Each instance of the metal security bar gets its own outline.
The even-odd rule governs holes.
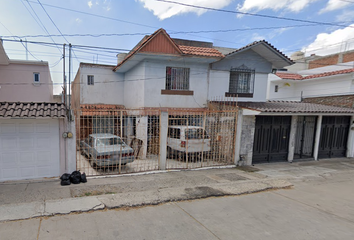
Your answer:
[[[169,110],[169,121],[167,141],[167,161],[166,163],[167,169],[189,169],[214,166],[229,165],[234,163],[235,143],[237,119],[237,110],[210,111],[198,112],[184,112]]]
[[[169,90],[189,90],[189,84],[190,70],[189,68],[173,67],[166,67],[166,89]]]
[[[74,111],[76,120],[77,148],[77,169],[85,173],[89,176],[115,174],[143,172],[147,171],[158,170],[159,154],[159,124],[160,110],[86,110],[80,109]]]

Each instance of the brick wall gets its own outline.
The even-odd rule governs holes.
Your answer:
[[[343,58],[342,62],[344,63],[347,62],[354,61],[354,52],[351,52],[343,54]]]
[[[337,55],[333,55],[310,61],[309,64],[308,69],[311,69],[321,67],[337,64],[339,59],[339,54],[335,54]]]
[[[306,98],[305,97],[304,102],[321,104],[326,105],[328,105],[340,107],[345,107],[354,108],[354,95],[342,95],[340,96],[321,97],[310,98]]]

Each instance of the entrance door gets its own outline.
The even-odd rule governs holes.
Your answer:
[[[254,139],[253,154],[253,163],[266,162],[287,161],[288,153],[289,139],[291,120],[291,116],[256,116],[256,123]]]
[[[294,158],[312,158],[313,156],[313,151],[315,135],[316,123],[317,116],[298,116],[296,136]]]
[[[350,123],[350,116],[324,116],[322,120],[321,133],[319,150],[318,157],[321,158],[329,158],[342,157],[346,157],[347,143],[348,134]]]

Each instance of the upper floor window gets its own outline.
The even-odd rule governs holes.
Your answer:
[[[230,72],[229,91],[226,95],[229,96],[236,96],[236,95],[240,97],[253,97],[254,83],[255,74],[255,70],[250,69],[244,65],[241,66],[237,68],[231,68]]]
[[[166,90],[189,90],[189,82],[190,68],[174,67],[166,67]]]
[[[34,83],[39,83],[40,81],[40,73],[33,73],[34,79]]]
[[[87,78],[87,85],[94,85],[94,76],[92,75],[88,75]]]

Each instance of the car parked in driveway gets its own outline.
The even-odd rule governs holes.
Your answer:
[[[115,166],[124,165],[130,163],[134,161],[134,150],[125,143],[121,138],[117,136],[112,134],[103,133],[101,134],[91,134],[84,140],[80,142],[80,148],[82,154],[87,156],[91,165],[100,167],[105,166]]]
[[[168,130],[167,145],[167,156],[170,158],[176,156],[180,156],[185,159],[187,152],[189,156],[195,156],[199,158],[199,159],[208,157],[211,149],[210,146],[211,141],[209,136],[205,129],[199,126],[169,126]]]

